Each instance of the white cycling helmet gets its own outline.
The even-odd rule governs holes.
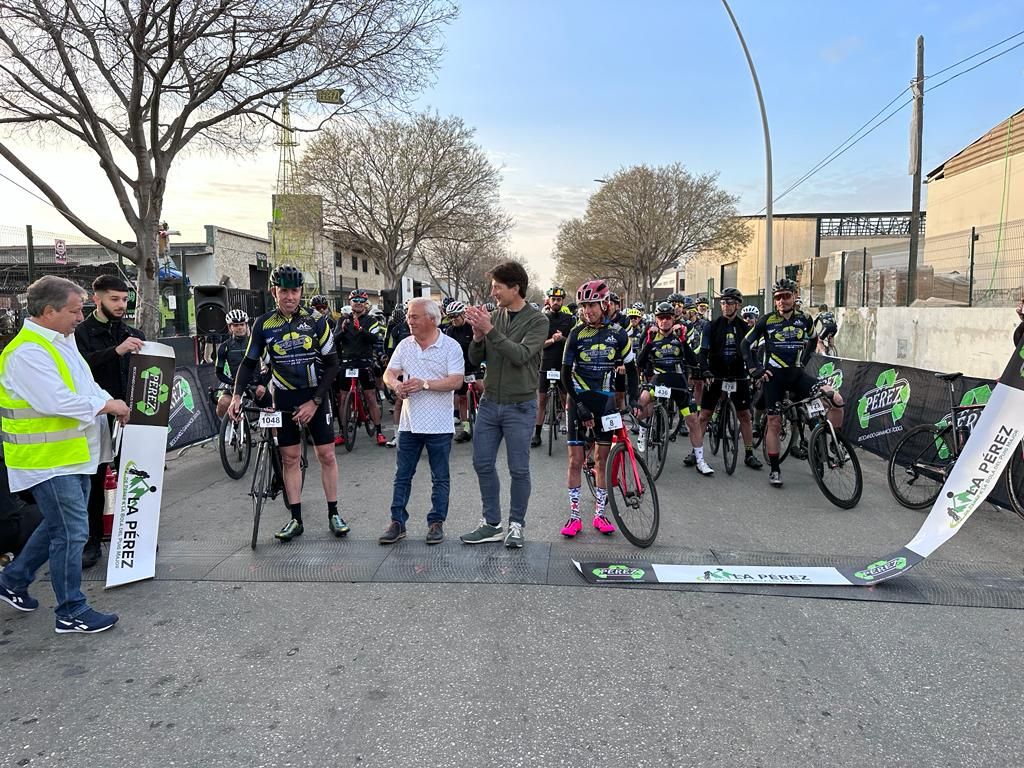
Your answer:
[[[465,304],[462,302],[453,300],[448,305],[446,309],[446,314],[449,316],[465,314],[466,309]]]
[[[248,323],[249,318],[246,312],[240,309],[233,309],[227,313],[226,318],[227,323],[231,324]]]
[[[758,318],[760,314],[760,310],[756,306],[752,305],[748,305],[743,307],[740,313],[742,317],[753,316],[754,318]]]

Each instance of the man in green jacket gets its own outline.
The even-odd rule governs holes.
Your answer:
[[[498,307],[491,314],[479,307],[466,307],[466,318],[474,331],[469,350],[470,363],[475,367],[486,361],[485,392],[478,409],[473,436],[473,462],[480,486],[483,514],[479,526],[460,538],[466,545],[504,540],[507,548],[523,547],[525,518],[531,489],[529,464],[530,440],[536,417],[536,385],[544,341],[547,337],[548,321],[543,313],[531,307],[525,300],[528,283],[527,274],[521,263],[510,261],[499,265],[491,271],[491,295]],[[500,497],[500,483],[496,468],[497,453],[502,439],[507,440],[506,449],[511,482],[508,531],[503,530]]]

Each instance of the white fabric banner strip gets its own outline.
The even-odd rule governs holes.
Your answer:
[[[868,586],[899,576],[923,560],[956,534],[1000,480],[1015,451],[1020,451],[1024,426],[1024,345],[1012,357],[922,526],[906,547],[888,556],[875,559],[858,568],[830,567],[665,564],[634,561],[573,563],[587,581],[594,583],[689,583]]]
[[[154,577],[169,414],[169,395],[174,373],[174,352],[168,345],[147,342],[140,353],[132,355],[128,401],[132,414],[122,433],[117,488],[107,572],[106,588]]]

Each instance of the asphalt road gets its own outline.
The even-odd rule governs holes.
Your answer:
[[[32,589],[44,606],[30,616],[0,608],[0,766],[328,766],[778,766],[811,765],[1003,766],[1015,763],[1021,742],[1019,663],[1024,613],[1012,610],[823,599],[697,588],[686,591],[513,584],[420,583],[413,576],[400,584],[163,578],[105,592],[98,581],[87,582],[91,601],[122,616],[116,629],[98,636],[56,636],[52,629],[53,596],[46,581]],[[803,465],[786,461],[783,490],[769,488],[766,473],[740,469],[707,479],[681,467],[677,445],[659,486],[663,518],[658,543],[682,552],[708,550],[851,556],[890,552],[910,539],[924,517],[892,503],[879,461],[863,458],[867,489],[858,508],[847,513],[827,505]],[[329,537],[322,502],[307,493],[305,536],[286,546],[272,541],[272,530],[286,519],[282,506],[272,506],[254,563],[318,552],[343,566],[349,553],[370,549],[387,522],[395,454],[361,437],[353,454],[341,453],[341,507],[354,530],[347,541]],[[226,479],[214,452],[201,448],[168,463],[161,526],[164,553],[199,552],[215,541],[247,550],[250,519],[246,482]],[[1024,520],[986,506],[934,557],[949,567],[988,564],[1020,572]],[[551,458],[537,448],[526,546],[550,547],[552,561],[570,551],[557,534],[566,513],[563,452]],[[453,449],[453,492],[445,551],[461,552],[457,534],[476,525],[480,502],[468,445]],[[415,484],[407,552],[422,548],[430,476],[424,459]],[[617,554],[631,549],[619,536],[606,539],[586,528],[578,546]],[[503,556],[501,545],[484,545],[480,558]],[[318,490],[315,467],[306,488]]]

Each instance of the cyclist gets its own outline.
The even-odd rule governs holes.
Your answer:
[[[700,356],[701,370],[710,371],[714,379],[705,386],[701,406],[701,431],[704,431],[722,394],[722,378],[736,378],[736,389],[732,396],[736,409],[745,451],[744,463],[750,468],[758,470],[764,465],[753,453],[753,438],[750,406],[751,394],[743,359],[739,345],[749,329],[737,313],[744,295],[736,288],[725,288],[720,297],[722,315],[709,323],[703,335]]]
[[[347,535],[349,527],[337,511],[337,471],[329,394],[339,366],[333,338],[326,317],[316,320],[300,303],[304,279],[302,271],[291,265],[280,265],[271,272],[270,280],[276,308],[258,318],[254,324],[245,357],[238,367],[229,413],[236,420],[240,417],[241,399],[264,352],[268,354],[275,408],[294,411],[276,432],[282,460],[284,483],[292,517],[274,537],[288,542],[304,532],[301,507],[302,476],[300,469],[300,425],[306,425],[313,439],[328,509],[329,529],[337,536]]]
[[[824,354],[831,340],[833,340],[837,332],[837,325],[834,313],[829,311],[827,303],[819,305],[819,313],[815,319],[814,324],[815,333],[818,339],[817,350],[819,353]]]
[[[218,381],[223,385],[217,391],[216,414],[219,420],[227,413],[230,403],[238,368],[245,356],[249,341],[249,319],[247,313],[240,309],[232,309],[226,316],[229,338],[218,347],[215,360],[215,370]],[[256,379],[258,383],[255,389],[255,401],[262,405],[267,392],[268,375],[262,372]]]
[[[696,302],[696,310],[698,318],[707,321],[709,318],[710,303],[704,296],[698,296]]]
[[[584,323],[573,328],[566,342],[560,378],[568,396],[568,444],[569,464],[567,476],[570,516],[560,533],[569,538],[575,537],[582,529],[580,509],[581,474],[584,462],[585,431],[593,429],[596,436],[595,503],[593,527],[603,534],[613,534],[616,528],[605,515],[608,491],[605,485],[604,467],[611,444],[612,432],[602,429],[600,420],[603,415],[615,412],[612,384],[616,368],[621,364],[625,365],[630,405],[637,408],[637,371],[634,352],[626,332],[609,324],[609,288],[603,280],[592,280],[579,287],[576,297],[583,311]]]
[[[441,312],[442,318],[439,326],[443,334],[450,324],[452,319],[450,313],[450,307],[455,301],[455,299],[448,297],[444,297],[441,302]],[[463,306],[463,313],[464,311],[464,304]]]
[[[343,366],[358,368],[359,383],[365,394],[369,415],[375,427],[376,441],[379,446],[384,446],[387,441],[381,431],[381,415],[377,396],[376,365],[383,348],[384,330],[377,319],[368,313],[368,293],[361,289],[353,289],[349,295],[351,315],[344,316],[339,320],[336,331],[337,346]],[[338,380],[339,388],[348,384],[343,377]]]
[[[384,349],[381,368],[386,368],[399,342],[411,334],[406,318],[406,306],[401,303],[396,305],[392,312],[391,319],[386,329],[384,339]],[[394,432],[392,438],[384,444],[391,449],[397,446],[399,435],[398,424],[399,426],[403,399],[395,398],[393,406],[393,418]]]
[[[704,318],[699,306],[708,306],[702,297],[698,299],[703,304],[697,304],[691,300],[687,300],[684,306],[687,316],[680,335],[698,358],[708,323]],[[696,407],[684,419],[687,434],[694,450],[683,459],[684,466],[696,466],[701,473],[706,476],[713,474],[713,470],[703,460],[703,427],[700,417],[699,411]],[[691,386],[694,402],[698,404],[703,402],[704,378],[696,375],[702,371],[691,369]],[[704,470],[700,466],[703,461]]]
[[[446,335],[457,341],[462,349],[464,360],[464,370],[466,375],[473,375],[478,379],[482,380],[482,372],[469,363],[468,352],[473,336],[473,329],[466,321],[465,315],[466,307],[461,301],[451,301],[448,306],[447,311],[450,322],[445,331]],[[461,422],[460,427],[454,438],[455,442],[461,443],[470,441],[468,413],[468,390],[471,385],[479,396],[480,391],[477,381],[470,385],[464,381],[460,389],[456,391],[457,405]]]
[[[764,409],[764,402],[763,389],[760,381],[751,381],[753,397],[752,403],[753,411],[753,427],[752,434],[755,440],[760,437],[760,415]],[[741,311],[741,316],[747,327],[747,332],[755,325],[760,316],[760,309],[753,305],[746,305]],[[752,353],[759,366],[764,367],[763,354],[764,340],[761,338],[754,341],[752,345]]]
[[[621,300],[616,293],[612,292],[609,295],[609,324],[623,329],[627,324],[626,318],[621,309]]]
[[[764,437],[770,465],[769,483],[777,488],[782,485],[779,456],[780,448],[780,418],[779,405],[791,391],[799,398],[806,398],[816,383],[816,379],[803,371],[816,345],[812,321],[809,316],[796,310],[797,283],[791,279],[782,278],[773,285],[774,310],[762,316],[741,342],[741,351],[748,371],[754,380],[763,380],[763,391],[768,414],[767,433]],[[838,429],[842,424],[842,397],[829,387],[822,391],[831,399],[833,406],[828,411],[828,419]],[[758,339],[764,342],[764,363],[755,359],[753,346]]]
[[[547,370],[560,370],[566,339],[576,323],[575,316],[563,305],[567,294],[564,288],[556,286],[547,290],[548,314],[548,334],[543,346],[538,382],[538,400],[535,433],[531,441],[531,447],[538,447],[542,444],[541,434],[546,412],[549,383],[546,376]],[[564,391],[560,379],[556,384],[560,399],[564,402]]]
[[[691,412],[696,410],[696,404],[692,401],[687,381],[687,370],[700,367],[698,358],[676,330],[675,323],[676,319],[674,307],[668,302],[660,302],[655,309],[655,327],[648,332],[638,358],[638,367],[642,372],[652,374],[651,384],[672,387],[672,402],[682,417],[687,418]],[[646,450],[647,424],[653,409],[653,397],[646,387],[640,395],[640,418],[642,423],[638,439],[638,450]],[[704,461],[701,452],[701,465],[697,469],[703,474],[712,474],[713,470]]]
[[[747,305],[742,308],[741,313],[741,317],[746,324],[748,328],[752,328],[757,321],[760,315],[760,310],[755,305]]]
[[[316,294],[309,299],[309,304],[312,309],[312,314],[315,319],[325,318],[329,322],[333,322],[336,318],[330,308],[329,301],[325,295],[321,294]]]

